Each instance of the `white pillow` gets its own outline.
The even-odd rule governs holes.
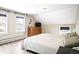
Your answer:
[[[77,36],[76,32],[72,33],[69,33],[65,35],[65,37],[66,39],[73,36]]]

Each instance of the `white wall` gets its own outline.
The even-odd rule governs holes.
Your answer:
[[[79,7],[78,9],[78,14],[76,23],[75,28],[76,26],[76,32],[79,36]]]
[[[62,26],[69,26],[70,28],[70,32],[73,32],[75,27],[75,25],[73,24],[43,24],[42,27],[42,32],[45,33],[50,33],[57,34],[61,34],[60,31],[59,27]]]
[[[16,33],[16,27],[15,23],[17,23],[15,21],[16,15],[20,15],[25,17],[25,15],[23,15],[11,12],[8,12],[0,10],[0,12],[4,13],[8,15],[8,33],[4,34],[0,34],[0,41],[4,39],[5,39],[16,37],[21,36],[25,37],[25,33]],[[14,39],[12,39],[12,40],[13,40]],[[18,39],[17,38],[17,40],[18,40]],[[10,39],[10,40],[11,40],[11,39]]]
[[[42,29],[43,32],[58,33],[60,33],[58,31],[60,30],[58,29],[60,25],[61,26],[71,26],[72,29],[71,32],[74,30],[75,26],[75,25],[77,18],[78,7],[73,7],[71,8],[66,8],[61,10],[55,11],[53,13],[53,11],[45,13],[39,14],[36,16],[35,16],[37,21],[39,21],[43,24]]]

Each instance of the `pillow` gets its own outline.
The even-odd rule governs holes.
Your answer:
[[[65,46],[69,47],[78,46],[79,46],[79,36],[74,36],[67,38],[65,41]]]
[[[76,32],[72,33],[69,33],[65,35],[66,39],[73,36],[77,36]]]

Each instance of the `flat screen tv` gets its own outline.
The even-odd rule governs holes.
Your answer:
[[[60,27],[60,30],[70,30],[70,27]]]

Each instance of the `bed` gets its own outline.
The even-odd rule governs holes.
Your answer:
[[[66,43],[67,40],[68,42],[68,39],[65,39],[65,36],[61,36],[53,34],[45,33],[43,33],[41,34],[29,37],[24,40],[23,45],[26,51],[27,50],[34,51],[35,52],[43,54],[56,54],[60,46],[64,46],[63,47],[68,44],[70,43],[72,44],[72,42],[75,43],[73,42],[78,42],[79,40],[73,41],[71,41],[68,43],[69,42]],[[77,37],[76,36],[76,38],[77,38]]]

